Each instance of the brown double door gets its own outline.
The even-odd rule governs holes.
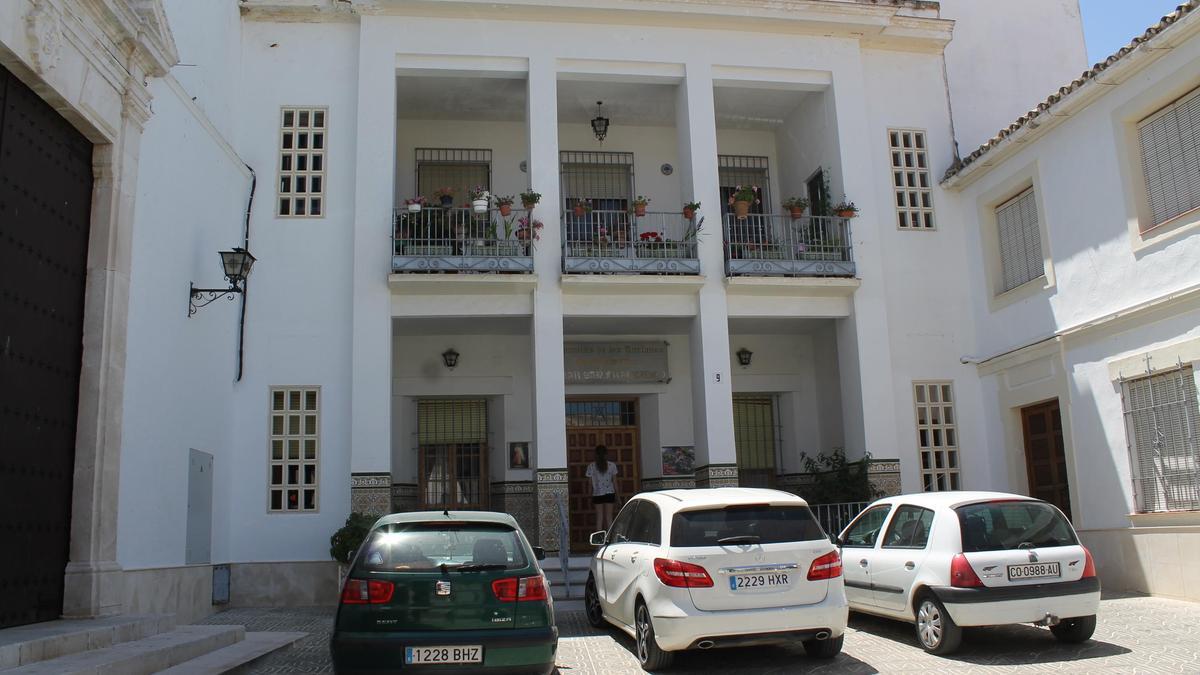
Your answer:
[[[1028,479],[1030,496],[1044,500],[1057,506],[1070,518],[1071,514],[1068,478],[1060,407],[1058,399],[1021,409]]]
[[[608,460],[618,465],[618,477],[616,484],[618,502],[614,511],[639,490],[639,441],[635,401],[617,400],[572,400],[567,402],[567,456],[569,489],[568,512],[570,523],[570,546],[572,552],[590,552],[589,537],[596,525],[595,510],[592,504],[590,479],[586,476],[587,467],[594,459],[594,450],[597,445],[606,445]]]

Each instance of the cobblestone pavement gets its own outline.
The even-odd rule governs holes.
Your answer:
[[[819,673],[1043,673],[1047,672],[1128,673],[1200,673],[1200,604],[1137,596],[1112,596],[1103,600],[1095,638],[1081,645],[1060,645],[1046,629],[1024,626],[966,630],[962,650],[949,657],[934,657],[920,650],[907,624],[853,614],[842,654],[832,661],[813,661],[798,647],[746,648],[679,654],[672,673],[730,672],[763,674],[804,672]],[[311,634],[290,649],[271,654],[241,671],[247,673],[331,673],[327,651],[333,608],[290,608],[286,609],[233,609],[210,617],[206,623],[241,624],[254,631],[271,630],[307,631]],[[581,612],[571,612],[559,617],[560,636],[558,666],[561,675],[635,674],[641,672],[632,653],[633,641],[617,630],[592,630]]]

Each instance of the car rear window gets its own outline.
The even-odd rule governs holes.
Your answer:
[[[449,572],[461,567],[465,571],[483,566],[487,569],[521,569],[529,564],[518,534],[513,528],[500,524],[454,522],[436,523],[405,523],[389,525],[374,531],[370,534],[357,560],[356,569],[371,571],[398,572],[424,572],[439,569],[444,565]]]
[[[992,551],[1076,545],[1078,541],[1072,528],[1060,511],[1047,503],[1034,501],[999,501],[960,506],[956,509],[960,522],[964,552]]]
[[[701,547],[743,543],[767,544],[826,539],[825,534],[807,506],[786,506],[750,505],[678,512],[673,516],[670,541],[672,547]]]

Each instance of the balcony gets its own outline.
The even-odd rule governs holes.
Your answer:
[[[726,214],[724,224],[727,270],[727,276],[855,277],[856,271],[852,255],[850,232],[850,219],[837,217],[823,217],[807,216],[795,218],[785,214],[751,214],[739,219],[735,214]]]
[[[632,212],[613,210],[594,210],[589,212],[567,211],[562,212],[564,254],[563,270],[567,273],[630,274],[700,274],[696,238],[701,223],[685,218],[681,213],[649,212],[639,216]]]
[[[427,208],[416,211],[397,209],[393,215],[393,272],[524,273],[533,273],[532,243],[529,229],[521,226],[521,219],[527,217],[527,211],[513,210],[506,216],[496,209],[477,212],[470,208]]]

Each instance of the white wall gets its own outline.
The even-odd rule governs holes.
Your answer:
[[[776,193],[775,204],[771,205],[772,210],[779,211],[782,200],[794,196],[807,197],[807,180],[820,168],[828,170],[830,181],[830,204],[836,204],[844,191],[840,165],[836,110],[833,105],[834,97],[830,91],[807,95],[801,104],[785,121],[776,133],[780,153],[779,180],[784,192]]]
[[[240,85],[239,68],[242,58],[241,35],[242,24],[238,7],[235,3],[217,2],[196,2],[192,0],[164,0],[163,4],[179,54],[179,64],[172,69],[172,74],[182,85],[205,115],[225,138],[232,138],[237,124],[237,97]]]

